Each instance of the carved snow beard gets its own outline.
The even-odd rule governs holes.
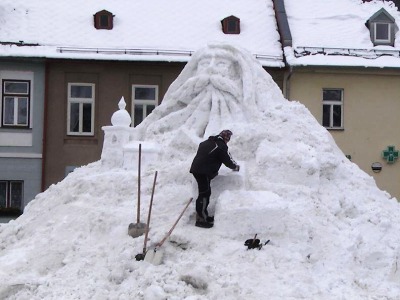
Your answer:
[[[233,80],[229,78],[224,77],[218,74],[214,74],[210,75],[206,74],[200,74],[202,75],[197,75],[191,78],[180,87],[171,97],[175,99],[180,103],[189,104],[197,95],[201,93],[205,90],[209,88],[213,88],[219,91],[228,93],[232,95],[237,103],[241,103],[243,100],[243,95],[242,91],[243,89],[241,80]]]
[[[244,112],[244,107],[241,80],[234,80],[215,74],[210,75],[206,74],[203,74],[192,77],[187,81],[167,99],[170,107],[167,107],[163,113],[163,116],[148,127],[147,133],[156,134],[168,132],[184,126],[189,130],[195,132],[200,137],[216,134],[228,123],[240,121],[245,119]]]

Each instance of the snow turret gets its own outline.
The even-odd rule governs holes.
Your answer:
[[[112,116],[111,120],[112,126],[103,126],[102,129],[105,135],[101,159],[102,164],[107,166],[111,168],[116,167],[122,167],[124,159],[123,150],[125,145],[129,142],[129,138],[133,128],[130,127],[131,122],[131,118],[128,112],[125,110],[126,104],[123,96],[118,104],[119,110],[115,112]]]
[[[118,104],[119,110],[114,113],[111,119],[111,122],[113,126],[118,126],[129,127],[131,123],[131,117],[127,111],[125,110],[126,104],[124,97],[122,97]]]
[[[102,164],[110,168],[122,168],[130,170],[137,170],[138,166],[139,148],[139,144],[142,144],[142,166],[145,167],[151,162],[156,161],[159,153],[159,147],[157,143],[151,142],[139,141],[134,139],[134,128],[130,127],[131,123],[131,115],[125,110],[126,104],[123,96],[118,104],[119,109],[112,115],[111,120],[112,126],[106,126],[102,127],[105,135],[101,159]]]

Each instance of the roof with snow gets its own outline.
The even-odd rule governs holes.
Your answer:
[[[196,1],[174,0],[167,1],[159,0],[117,0],[113,1],[101,0],[91,1],[69,0],[42,0],[38,1],[12,0],[2,0],[0,4],[0,56],[91,59],[137,60],[172,61],[187,62],[195,51],[211,42],[223,42],[246,48],[265,66],[283,67],[283,53],[275,19],[272,0],[254,0],[244,3],[240,0],[210,0]],[[240,34],[225,34],[222,30],[221,21],[230,15],[240,19]],[[109,12],[113,19],[112,29],[96,29],[94,25],[94,14],[104,11]]]
[[[363,0],[254,0],[244,3],[240,0],[200,1],[169,0],[140,0],[136,1],[124,0],[109,1],[49,0],[32,1],[16,0],[2,0],[0,6],[0,57],[24,57],[142,61],[174,61],[187,62],[195,51],[211,43],[222,42],[245,48],[257,58],[263,66],[284,67],[283,51],[280,40],[284,40],[284,51],[288,64],[292,66],[331,66],[400,67],[400,34],[397,27],[400,22],[400,14],[393,1]],[[382,9],[392,17],[396,26],[394,45],[386,45],[374,46],[366,22]],[[278,19],[287,18],[291,36],[289,46],[285,37],[280,37],[277,28],[273,1],[278,8]],[[237,18],[240,22],[240,34],[227,34],[223,32],[221,21],[230,16]],[[112,18],[112,29],[95,29],[94,14],[107,11]],[[281,15],[279,11],[283,3],[286,14]]]
[[[383,8],[393,19],[396,26],[400,25],[400,13],[392,1],[374,1],[365,2],[361,0],[323,0],[319,1],[311,0],[284,0],[285,8],[292,37],[292,47],[285,47],[285,53],[288,63],[293,66],[312,65],[327,65],[378,67],[400,67],[400,31],[395,32],[394,46],[383,45],[374,46],[370,36],[370,30],[366,25],[367,21]]]

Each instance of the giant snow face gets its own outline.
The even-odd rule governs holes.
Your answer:
[[[200,138],[216,133],[237,122],[253,122],[263,109],[265,103],[260,96],[263,91],[273,91],[279,99],[283,99],[281,92],[267,72],[263,70],[260,64],[248,53],[244,50],[227,45],[218,44],[209,46],[196,52],[196,53],[167,92],[161,104],[139,127],[142,135],[151,136],[181,128],[194,132]]]
[[[172,96],[178,100],[178,104],[189,114],[185,123],[186,126],[194,129],[199,136],[211,134],[217,132],[224,127],[224,123],[234,120],[240,121],[245,119],[244,112],[242,109],[243,104],[243,86],[242,77],[240,73],[240,68],[236,59],[226,51],[220,51],[217,53],[211,53],[206,55],[199,60],[197,64],[197,69],[194,76],[187,80]]]

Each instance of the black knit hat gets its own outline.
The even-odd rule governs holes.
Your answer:
[[[219,135],[220,136],[227,142],[230,141],[231,135],[232,137],[232,132],[229,130],[224,130],[220,132]]]

